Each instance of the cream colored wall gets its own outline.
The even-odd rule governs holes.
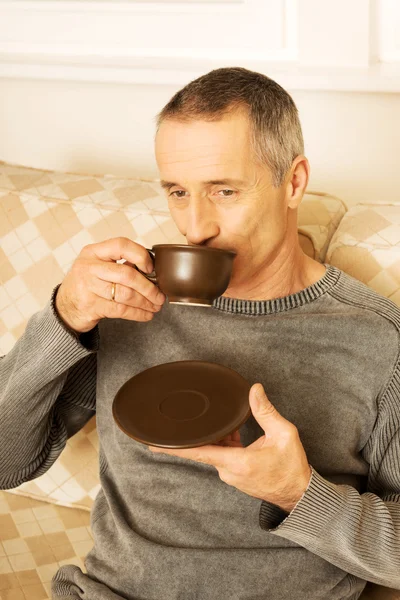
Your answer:
[[[33,167],[89,173],[108,173],[123,176],[158,177],[153,151],[154,117],[180,86],[113,84],[6,79],[0,79],[0,159]],[[303,127],[307,155],[311,165],[311,178],[309,189],[328,192],[342,198],[349,206],[358,202],[400,202],[398,174],[400,166],[400,99],[398,94],[322,92],[289,90],[298,106]]]

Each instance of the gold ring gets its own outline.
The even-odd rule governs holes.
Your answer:
[[[116,283],[112,283],[111,296],[111,300],[114,301],[115,301],[115,295],[116,287]]]

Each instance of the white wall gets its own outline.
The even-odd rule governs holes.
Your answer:
[[[149,178],[158,176],[153,147],[155,115],[181,85],[168,86],[13,79],[0,79],[0,159],[6,161],[31,167],[99,174],[103,173]],[[342,198],[349,205],[359,202],[400,202],[399,172],[400,168],[400,95],[396,93],[368,93],[288,90],[292,95],[299,109],[311,171],[310,189],[329,192]]]

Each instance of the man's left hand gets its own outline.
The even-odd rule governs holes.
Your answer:
[[[284,418],[269,401],[261,383],[256,383],[250,390],[249,399],[250,407],[254,417],[264,431],[264,435],[247,447],[242,446],[238,431],[215,444],[186,449],[170,449],[148,446],[152,452],[169,454],[214,466],[217,470],[221,480],[230,485],[251,496],[273,503],[289,513],[300,499],[307,488],[312,472],[296,426]]]

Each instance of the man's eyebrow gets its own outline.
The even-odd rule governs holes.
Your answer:
[[[234,185],[239,186],[245,183],[243,180],[232,178],[228,178],[224,179],[216,180],[211,180],[202,182],[203,185]],[[179,183],[169,182],[164,180],[160,180],[160,184],[162,188],[168,190],[174,186],[182,187]]]

